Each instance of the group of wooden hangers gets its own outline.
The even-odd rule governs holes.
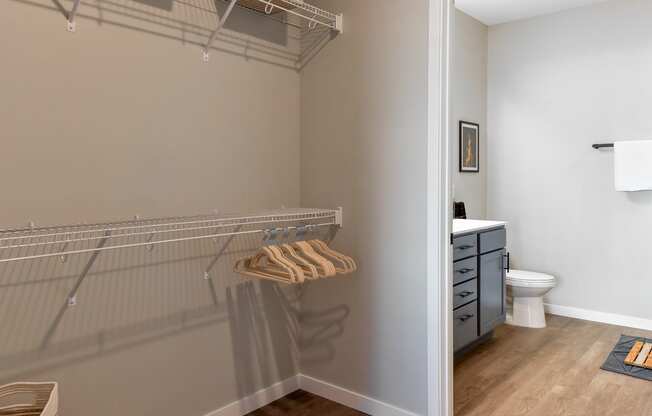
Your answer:
[[[57,412],[58,398],[57,387],[56,383],[15,383],[0,387],[0,416],[56,416]]]
[[[234,267],[234,271],[244,275],[280,282],[293,284],[302,283],[308,280],[313,280],[335,276],[337,274],[348,274],[357,270],[357,265],[352,258],[332,249],[323,241],[314,239],[307,241],[298,241],[290,243],[264,246],[255,255],[238,260]]]

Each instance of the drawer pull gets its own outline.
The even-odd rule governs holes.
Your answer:
[[[474,271],[474,269],[466,268],[458,270],[458,273],[463,274],[467,274],[473,271]]]
[[[465,322],[470,319],[474,317],[476,315],[472,314],[468,314],[463,316],[462,316],[458,318],[461,322]]]
[[[458,296],[462,298],[465,298],[474,294],[474,292],[472,291],[464,291],[458,294]]]
[[[463,245],[457,248],[460,250],[466,250],[476,247],[473,245]]]

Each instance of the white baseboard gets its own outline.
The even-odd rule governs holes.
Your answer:
[[[416,414],[377,400],[343,388],[311,377],[304,375],[299,375],[299,388],[310,393],[317,395],[367,414],[375,416],[417,416]]]
[[[234,402],[210,413],[204,416],[242,416],[254,411],[299,389],[298,376],[294,376],[277,383],[267,388],[261,390],[240,400]]]
[[[303,390],[349,407],[372,416],[419,416],[413,413],[369,397],[351,391],[335,385],[307,376],[300,374],[261,390],[249,396],[209,413],[204,416],[243,416],[287,395],[299,389]]]
[[[579,319],[621,326],[652,331],[652,320],[630,316],[603,312],[572,307],[550,304],[545,304],[545,311],[550,314],[557,315]]]

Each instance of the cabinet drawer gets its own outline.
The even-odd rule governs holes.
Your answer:
[[[454,261],[472,256],[476,256],[478,252],[477,247],[477,234],[473,234],[464,236],[453,238],[454,257]]]
[[[456,309],[459,307],[477,299],[478,293],[477,279],[473,279],[473,280],[460,284],[454,287],[453,292],[453,308]]]
[[[454,269],[453,284],[456,285],[460,283],[464,282],[477,277],[478,274],[477,269],[477,257],[474,257],[463,260],[454,263]]]
[[[486,253],[497,250],[502,249],[506,247],[506,232],[505,228],[486,232],[480,234],[480,253]]]
[[[454,320],[453,324],[454,338],[454,350],[457,351],[477,339],[478,335],[477,328],[477,302],[473,302],[454,311]]]

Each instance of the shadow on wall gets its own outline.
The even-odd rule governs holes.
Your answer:
[[[304,287],[247,279],[231,271],[235,260],[254,252],[261,243],[259,239],[250,235],[232,239],[198,240],[179,243],[102,252],[91,263],[91,254],[0,264],[0,384],[21,380],[38,379],[57,370],[179,336],[190,331],[209,331],[219,338],[228,323],[238,396],[244,397],[279,380],[279,376],[296,374],[300,349],[315,353],[314,359],[321,361],[331,359],[335,352],[331,341],[342,334],[349,309],[345,305],[322,311],[309,310],[300,314],[298,306]],[[0,248],[0,258],[37,254],[38,248],[8,248]],[[68,295],[90,261],[92,268],[78,289],[76,306],[68,306]],[[216,350],[230,347],[227,339],[223,345],[215,345]],[[305,324],[303,334],[299,332],[300,321]],[[210,269],[208,280],[203,274]]]
[[[174,3],[174,0],[134,0],[134,1],[150,6],[158,8],[163,10],[172,11]]]
[[[203,48],[207,42],[227,4],[224,0],[106,0],[88,1],[82,0],[76,17],[78,21],[94,22],[99,26],[110,25]],[[313,56],[313,52],[323,47],[330,39],[330,30],[307,30],[303,21],[299,21],[283,14],[269,16],[241,7],[236,7],[212,46],[212,50],[291,69],[298,70]],[[56,12],[52,18],[61,20],[62,30],[65,30],[65,19],[72,7],[72,0],[11,0],[10,1],[49,10]],[[84,26],[81,23],[77,29],[79,36],[83,36]]]
[[[627,196],[628,200],[637,205],[647,206],[652,205],[652,191],[646,191],[642,192],[627,192]]]

